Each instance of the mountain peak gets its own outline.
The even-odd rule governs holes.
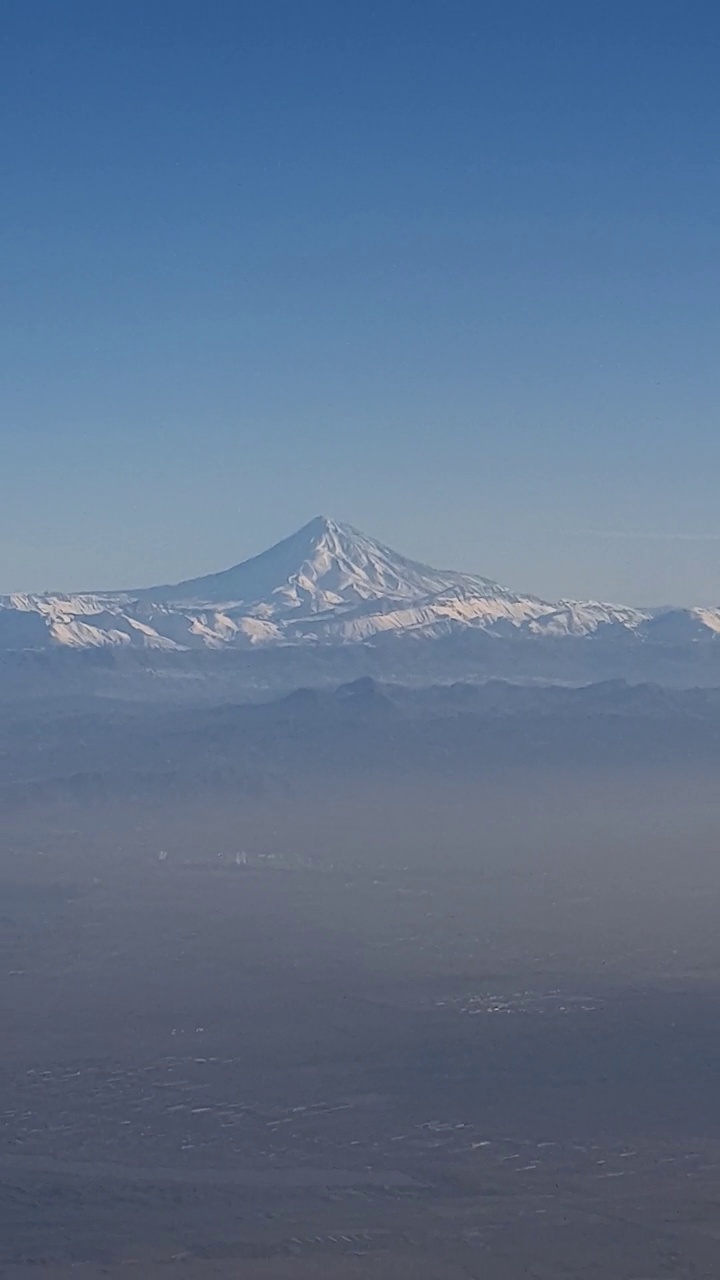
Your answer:
[[[364,538],[362,534],[351,526],[337,521],[325,515],[317,515],[300,528],[295,535],[290,535],[290,539],[305,539],[318,542],[326,538],[334,538],[339,536]]]
[[[499,637],[535,637],[554,642],[561,637],[608,634],[641,637],[659,625],[662,639],[669,626],[650,613],[594,603],[549,602],[512,592],[489,579],[415,562],[352,526],[318,514],[294,533],[264,551],[221,572],[166,585],[138,590],[62,596],[17,596],[0,599],[0,649],[55,645],[83,648],[111,645],[160,649],[241,648],[270,645],[377,643],[379,637],[411,636],[411,642],[478,630]],[[720,611],[693,611],[692,638],[720,634]],[[688,625],[685,615],[673,625]]]
[[[299,532],[305,532],[314,535],[321,535],[327,532],[333,532],[343,527],[348,528],[350,526],[345,526],[325,515],[321,514],[315,516],[303,526]]]
[[[376,542],[361,531],[348,523],[337,521],[325,515],[318,515],[301,527],[295,535],[291,535],[291,539],[307,539],[318,544],[325,541],[338,545],[341,540],[348,544],[355,543],[364,544]]]
[[[162,587],[145,589],[137,595],[156,601],[234,605],[252,609],[255,617],[275,617],[278,611],[315,614],[380,601],[384,610],[400,605],[406,606],[461,590],[476,594],[503,593],[503,589],[485,579],[431,567],[408,559],[352,526],[319,514],[295,532],[264,552],[219,573]]]

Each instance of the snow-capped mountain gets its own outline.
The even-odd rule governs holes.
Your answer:
[[[129,647],[162,650],[212,649],[375,642],[382,637],[434,638],[474,630],[496,637],[540,638],[633,636],[638,639],[683,640],[717,636],[720,631],[720,610],[676,610],[664,614],[597,603],[551,602],[516,593],[487,578],[449,570],[438,570],[406,558],[349,526],[320,516],[265,552],[221,572],[155,588],[70,595],[16,595],[0,597],[0,649]]]
[[[489,580],[450,571],[439,571],[406,558],[351,527],[320,516],[312,520],[297,532],[260,554],[220,573],[181,582],[175,585],[147,589],[137,594],[151,598],[188,603],[234,603],[253,608],[267,604],[282,610],[293,609],[315,613],[343,605],[382,599],[402,601],[415,600],[454,588],[467,589],[471,587],[488,594],[502,589]]]

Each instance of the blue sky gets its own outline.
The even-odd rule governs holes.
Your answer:
[[[165,581],[225,566],[261,549],[320,512],[354,523],[416,557],[469,569],[548,595],[589,595],[651,603],[720,601],[719,396],[720,11],[714,3],[672,0],[362,0],[65,0],[4,0],[0,61],[2,151],[0,413],[3,500],[0,506],[0,591]]]

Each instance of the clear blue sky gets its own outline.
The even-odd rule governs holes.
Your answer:
[[[1,418],[0,591],[163,581],[219,568],[255,552],[321,511],[355,524],[416,557],[470,569],[546,594],[591,595],[653,603],[720,600],[720,218],[720,6],[699,0],[55,0],[3,0],[0,52],[2,141],[0,410]]]

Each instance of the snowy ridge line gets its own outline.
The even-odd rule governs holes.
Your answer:
[[[463,631],[481,631],[496,637],[559,638],[624,637],[675,644],[720,636],[720,608],[644,610],[596,602],[550,601],[516,593],[485,577],[433,568],[409,559],[349,526],[318,516],[297,532],[261,554],[221,572],[175,584],[131,590],[67,594],[13,594],[0,597],[0,650],[67,648],[132,647],[152,650],[237,649],[278,645],[347,644],[372,641],[376,635],[428,639]]]

